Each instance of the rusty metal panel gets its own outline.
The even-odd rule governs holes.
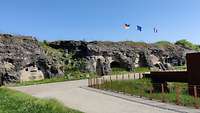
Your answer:
[[[189,77],[189,81],[188,81],[190,85],[199,85],[200,83],[200,53],[190,53],[186,55],[187,63],[187,69]]]
[[[185,71],[179,71],[175,72],[151,72],[151,76],[150,74],[152,81],[153,79],[153,82],[161,83],[166,82],[188,82],[188,73]]]

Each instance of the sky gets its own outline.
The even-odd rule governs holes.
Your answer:
[[[186,39],[196,44],[200,44],[200,0],[0,0],[0,33],[10,33],[20,35],[24,35],[33,36],[41,40],[46,40],[50,41],[59,40],[82,40],[91,41],[95,40],[106,41],[122,41],[124,40],[135,41],[154,42],[164,40],[174,42],[181,39]],[[124,23],[130,24],[130,29],[126,30],[121,27]],[[139,25],[143,27],[143,32],[136,31],[136,25]],[[158,33],[154,33],[153,30],[154,26],[158,29]]]

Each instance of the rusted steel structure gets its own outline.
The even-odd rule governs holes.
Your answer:
[[[164,84],[165,91],[168,91],[167,86],[167,82],[179,82],[188,83],[189,94],[194,96],[195,95],[199,96],[200,98],[200,53],[189,53],[186,55],[187,63],[187,71],[183,71],[169,72],[152,72],[148,75],[147,76],[151,78],[153,83]],[[154,86],[155,91],[161,91],[161,86]]]

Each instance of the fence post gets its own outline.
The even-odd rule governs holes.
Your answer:
[[[94,87],[95,89],[96,87],[97,81],[95,76],[94,80],[94,84],[95,82]]]
[[[124,80],[124,74],[122,74],[122,80]]]
[[[139,79],[143,78],[142,77],[142,73],[139,73]]]
[[[149,99],[152,100],[152,97],[153,89],[154,88],[150,87],[150,94]]]
[[[103,89],[104,84],[104,80],[102,79],[101,78],[102,83],[101,81],[101,89]]]
[[[118,79],[118,75],[116,75],[116,82]]]
[[[176,86],[176,104],[179,105],[180,105],[180,91],[179,86]]]
[[[112,79],[111,74],[110,76],[110,82]]]
[[[91,78],[91,87],[93,87],[93,78]]]
[[[99,89],[99,78],[97,78],[97,89]]]
[[[194,94],[195,104],[195,108],[198,109],[199,109],[198,102],[197,91],[197,87],[198,86],[194,85]]]
[[[135,72],[134,74],[134,81],[135,79]]]
[[[164,84],[161,84],[162,96],[162,102],[165,102],[164,97]]]
[[[128,80],[130,80],[130,74],[128,72]]]

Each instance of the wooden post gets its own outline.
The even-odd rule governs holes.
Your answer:
[[[194,85],[194,94],[195,104],[195,108],[198,109],[199,109],[198,101],[197,92],[197,87],[198,86]]]
[[[176,104],[179,105],[180,105],[180,90],[179,86],[176,86]]]
[[[162,102],[165,102],[164,97],[164,84],[161,84],[162,96]]]
[[[112,81],[112,78],[110,74],[110,81]]]
[[[97,89],[99,89],[99,78],[97,78]]]
[[[94,77],[94,88],[96,88],[96,77]]]
[[[151,86],[150,90],[150,94],[149,99],[152,100],[152,98],[153,88]]]
[[[130,80],[130,76],[128,72],[128,80]]]
[[[112,80],[111,78],[110,85],[110,89],[112,92]]]
[[[134,74],[134,81],[135,79],[135,72]]]
[[[94,82],[92,77],[91,79],[91,87],[93,87]]]
[[[116,76],[116,82],[118,79],[118,75],[114,75]]]
[[[104,90],[104,85],[105,83],[103,77],[102,80],[101,88]]]
[[[122,80],[124,80],[124,74],[122,74]]]
[[[142,73],[139,73],[139,79],[143,78],[142,77]]]

